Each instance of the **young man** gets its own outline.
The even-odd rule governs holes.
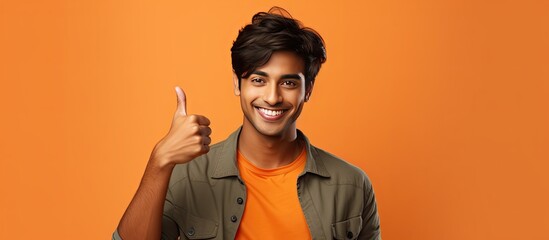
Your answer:
[[[242,29],[232,47],[232,56],[234,91],[239,98],[244,116],[243,125],[224,141],[209,147],[211,131],[208,118],[198,115],[187,115],[185,94],[177,87],[178,104],[169,133],[154,148],[138,190],[123,216],[112,239],[215,239],[381,239],[378,213],[372,185],[363,171],[324,151],[311,145],[303,133],[296,128],[296,121],[312,92],[315,78],[322,63],[326,60],[323,40],[314,30],[302,27],[297,20],[273,13],[273,9],[268,13],[260,12],[252,17],[252,23]]]

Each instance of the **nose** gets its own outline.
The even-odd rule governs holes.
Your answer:
[[[270,84],[269,86],[265,88],[265,90],[263,100],[270,105],[273,106],[281,102],[282,102],[283,99],[281,93],[280,95],[280,90],[278,84]]]

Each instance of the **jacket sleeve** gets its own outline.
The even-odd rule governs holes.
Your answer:
[[[179,233],[177,229],[177,225],[169,218],[164,215],[162,221],[162,231],[161,240],[176,239],[178,239],[179,235]],[[112,240],[123,240],[116,229],[112,236]]]
[[[112,240],[122,240],[122,239],[119,235],[117,230],[116,229],[112,236]]]
[[[171,188],[168,188],[168,189],[165,202],[163,211],[162,226],[162,231],[161,240],[165,240],[178,239],[180,235],[179,230],[179,228],[175,220],[175,217],[173,213],[175,207],[173,203],[174,201],[172,193]]]
[[[364,186],[364,206],[363,210],[362,215],[363,222],[362,229],[357,239],[366,240],[381,240],[381,236],[380,223],[375,196],[372,184],[366,175]]]

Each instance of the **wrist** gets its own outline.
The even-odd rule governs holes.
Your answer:
[[[149,160],[148,165],[148,167],[153,168],[159,171],[172,171],[176,164],[168,158],[167,157],[163,157],[157,156],[152,155]]]

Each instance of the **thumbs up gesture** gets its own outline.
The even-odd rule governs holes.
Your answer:
[[[177,108],[174,115],[170,129],[167,135],[157,143],[151,155],[151,160],[162,166],[179,164],[188,162],[197,157],[208,152],[211,141],[210,136],[211,132],[209,119],[200,115],[187,115],[186,102],[186,95],[178,85],[175,89],[177,97]]]

